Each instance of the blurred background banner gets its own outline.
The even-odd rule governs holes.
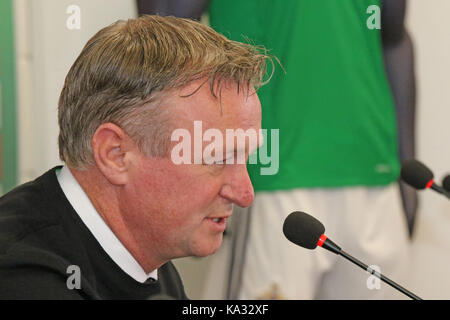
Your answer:
[[[17,151],[16,147],[17,143],[16,136],[16,87],[14,38],[13,17],[13,4],[12,0],[4,0],[0,2],[0,10],[1,14],[0,21],[0,194],[9,190],[17,184]]]

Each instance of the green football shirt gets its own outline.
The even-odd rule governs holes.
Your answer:
[[[269,165],[248,165],[249,172],[256,191],[313,187],[372,186],[389,184],[398,178],[400,166],[398,156],[396,119],[393,100],[384,68],[380,29],[368,29],[367,20],[374,14],[366,12],[370,5],[382,6],[377,0],[284,0],[280,1],[266,0],[213,0],[209,9],[211,26],[231,39],[263,46],[279,59],[286,73],[277,64],[272,80],[258,92],[262,106],[262,128],[269,129],[279,129],[279,171],[274,175],[262,175],[260,169]]]

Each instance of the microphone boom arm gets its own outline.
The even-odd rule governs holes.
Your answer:
[[[390,279],[372,269],[367,265],[344,251],[337,245],[332,241],[324,235],[320,238],[318,245],[336,254],[340,255],[346,259],[360,267],[371,274],[375,276],[383,281],[388,284],[414,300],[422,300],[421,298],[409,291]]]
[[[409,291],[390,279],[370,268],[365,264],[344,251],[342,249],[339,253],[341,256],[357,265],[371,274],[375,276],[383,281],[392,287],[393,287],[414,300],[422,300],[421,298]]]

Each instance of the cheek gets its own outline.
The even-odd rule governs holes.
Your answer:
[[[201,214],[205,211],[217,201],[222,184],[220,175],[212,174],[202,166],[190,165],[182,165],[178,166],[171,164],[164,166],[159,166],[152,165],[141,169],[139,174],[136,178],[133,189],[135,190],[135,200],[141,202],[144,198],[146,204],[141,203],[150,210],[155,210],[162,214],[166,213],[171,215],[185,218],[189,215]]]

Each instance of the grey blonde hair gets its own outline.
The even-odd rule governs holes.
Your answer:
[[[158,103],[162,95],[169,90],[187,85],[191,81],[205,77],[209,82],[213,96],[223,80],[231,80],[242,86],[257,88],[263,84],[267,60],[271,60],[264,49],[230,40],[206,26],[191,20],[172,17],[143,16],[139,18],[117,22],[101,30],[89,40],[67,74],[58,105],[58,118],[60,131],[58,141],[60,158],[70,167],[84,169],[94,163],[91,141],[96,130],[103,123],[111,122],[121,127],[137,144],[140,150],[151,156],[164,156],[167,152],[170,142],[169,112]]]

